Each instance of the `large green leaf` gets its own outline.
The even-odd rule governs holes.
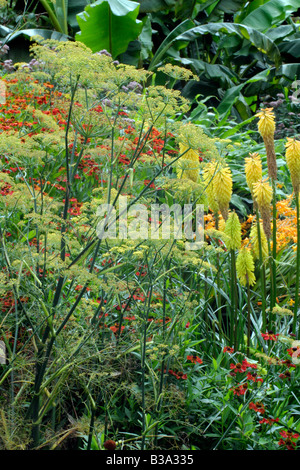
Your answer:
[[[297,11],[300,7],[300,0],[269,0],[268,2],[260,6],[252,11],[244,18],[242,20],[238,19],[240,23],[254,28],[260,31],[265,31],[274,25],[278,25],[288,18],[293,12]]]
[[[198,75],[205,73],[205,76],[211,80],[217,81],[226,89],[236,85],[239,79],[238,75],[233,71],[229,68],[221,64],[211,64],[199,59],[186,59],[184,58],[180,60],[181,64],[188,65],[192,65]]]
[[[68,34],[68,23],[67,19],[68,11],[68,0],[55,0],[54,5],[54,9],[59,23],[61,27],[61,32],[65,34]]]
[[[61,32],[67,33],[68,31],[67,25],[69,24],[73,32],[79,31],[79,28],[77,20],[76,15],[82,12],[86,6],[94,2],[89,0],[39,0],[44,7],[48,14],[54,28]]]
[[[241,119],[247,119],[251,114],[249,106],[241,92],[244,87],[248,87],[253,84],[267,81],[270,74],[269,68],[255,75],[242,83],[236,83],[240,80],[237,74],[224,65],[218,64],[210,64],[198,59],[182,59],[183,65],[192,65],[198,74],[200,81],[195,83],[191,82],[184,87],[184,96],[191,100],[196,96],[197,92],[205,96],[220,96],[221,101],[217,107],[220,122],[224,122],[234,106],[235,107]],[[208,89],[208,82],[212,88]]]
[[[180,35],[174,40],[185,41],[192,41],[207,33],[214,35],[221,33],[238,35],[240,37],[247,40],[261,52],[265,54],[278,66],[281,61],[280,53],[275,43],[264,34],[250,27],[238,24],[228,23],[210,23],[212,24],[202,25],[192,28]]]
[[[217,4],[216,0],[198,0],[197,3],[197,8],[198,12],[205,11],[203,10],[207,11],[210,6],[213,9],[216,5],[213,4]]]
[[[4,37],[13,32],[14,31],[10,28],[3,25],[0,25],[0,36],[3,37]]]
[[[296,80],[300,79],[300,63],[290,63],[288,64],[284,64],[277,68],[273,67],[267,69],[248,80],[245,84],[251,83],[256,77],[263,76],[267,73],[268,77],[268,81],[272,81],[273,84],[280,84],[283,86],[288,87]]]
[[[135,2],[127,0],[99,0],[94,3],[86,6],[84,11],[76,16],[81,31],[75,35],[75,39],[82,42],[86,45],[94,52],[104,49],[111,53],[114,58],[126,51],[129,42],[137,39],[143,27],[143,23],[136,19],[139,11],[139,4]]]
[[[8,56],[9,59],[13,60],[13,62],[26,62],[30,61],[30,47],[32,44],[31,39],[36,36],[39,36],[45,39],[51,39],[59,41],[67,41],[71,38],[57,31],[48,30],[44,29],[25,29],[14,32],[13,31],[7,35],[5,39],[5,43],[9,44],[10,48]]]
[[[141,33],[139,37],[139,40],[141,44],[141,59],[144,60],[148,58],[152,52],[153,45],[152,38],[152,27],[150,19],[148,16],[145,16],[142,21],[143,21],[143,27]]]
[[[240,10],[247,2],[246,0],[220,0],[216,3],[215,10],[216,8],[219,10],[223,12],[230,13],[234,13]]]
[[[247,2],[247,5],[236,14],[235,21],[237,23],[241,23],[241,21],[253,11],[257,9],[259,7],[265,4],[271,0],[253,0],[249,2]]]
[[[132,65],[138,68],[141,63],[141,44],[139,40],[135,40],[130,42],[127,49],[124,53],[120,54],[118,58],[121,63]]]
[[[259,81],[263,81],[267,80],[267,77],[269,73],[268,69],[264,70],[266,71],[261,72],[240,85],[235,86],[227,90],[220,104],[217,109],[219,115],[220,121],[224,121],[227,117],[235,103],[238,101],[240,101],[244,108],[246,104],[244,98],[241,94],[242,89],[248,84]]]
[[[67,14],[68,12],[68,0],[39,0],[47,12],[54,28],[58,31],[64,34],[68,34]]]
[[[228,115],[235,104],[241,119],[247,119],[251,114],[249,107],[241,93],[242,88],[245,86],[245,82],[236,86],[236,82],[240,79],[237,75],[226,66],[219,64],[209,64],[195,58],[192,62],[193,66],[198,73],[204,72],[206,77],[213,83],[218,83],[217,87],[222,100],[217,109],[218,110],[220,121],[224,120]],[[203,75],[200,75],[200,86],[201,84]],[[261,77],[257,80],[263,79]]]
[[[74,32],[78,32],[79,28],[76,16],[84,10],[84,9],[88,4],[92,3],[94,3],[89,0],[68,0],[68,23]]]
[[[140,13],[150,13],[157,12],[165,10],[168,10],[174,6],[177,0],[137,0],[140,5]]]
[[[225,12],[230,13],[234,13],[240,10],[241,9],[243,9],[243,6],[249,1],[245,0],[221,0],[220,4],[218,5],[218,9],[219,8]]]
[[[40,36],[45,39],[51,39],[59,41],[66,41],[70,39],[70,37],[57,31],[55,31],[44,29],[23,29],[25,30],[20,30],[16,32],[10,33],[6,38],[6,42],[8,43],[20,36],[23,36],[27,38],[32,38],[35,36]]]
[[[145,60],[150,56],[152,56],[152,47],[153,49],[152,34],[153,32],[150,17],[146,15],[142,19],[143,27],[141,33],[138,38],[138,40],[131,41],[128,46],[127,50],[123,53],[119,55],[118,59],[122,63],[133,65],[137,67],[142,67]]]
[[[153,70],[160,62],[166,53],[170,48],[173,44],[175,40],[178,40],[178,37],[183,33],[194,27],[194,22],[188,19],[181,23],[171,31],[158,48],[148,68],[149,70]]]
[[[300,58],[300,39],[294,39],[296,40],[286,41],[285,41],[279,44],[279,50],[284,53],[287,53],[293,56],[293,57]]]
[[[175,15],[177,18],[184,19],[191,18],[195,5],[197,0],[177,0],[175,7]]]
[[[294,34],[294,27],[291,25],[281,25],[275,28],[273,27],[268,30],[263,33],[268,36],[272,41],[277,42],[282,39]]]
[[[289,82],[285,83],[287,84],[295,80],[300,78],[300,64],[294,63],[290,64],[283,64],[280,68],[276,70],[276,75],[281,78],[279,79],[283,82],[285,82],[284,78],[285,79]]]
[[[204,9],[202,4],[201,9],[205,11],[208,16],[206,22],[212,22],[223,21],[224,13],[232,15],[242,9],[247,2],[246,0],[218,0],[213,2],[209,1],[204,4]]]
[[[219,114],[220,121],[224,120],[226,118],[233,106],[235,104],[239,97],[244,84],[240,84],[231,88],[226,91],[222,100],[220,104],[217,109],[217,110]]]

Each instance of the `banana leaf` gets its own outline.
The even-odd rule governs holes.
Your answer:
[[[259,5],[260,2],[250,2],[249,9],[250,9],[249,14],[242,19],[237,19],[240,23],[245,25],[256,29],[263,32],[275,25],[277,26],[288,18],[292,13],[297,11],[300,7],[300,0],[270,0],[262,5]],[[254,3],[258,4],[258,8],[253,9]]]
[[[173,41],[185,41],[190,42],[200,37],[204,34],[209,34],[215,35],[220,33],[237,35],[241,38],[246,39],[261,52],[265,54],[274,62],[276,66],[279,66],[281,62],[281,58],[279,50],[276,44],[264,34],[250,27],[239,24],[229,23],[211,23],[209,24],[197,26],[176,37]]]
[[[143,22],[136,19],[139,12],[139,4],[135,2],[127,0],[99,0],[86,6],[84,11],[76,16],[81,31],[76,34],[75,39],[82,42],[94,52],[104,49],[111,53],[114,58],[126,51],[129,42],[137,39],[143,27]]]

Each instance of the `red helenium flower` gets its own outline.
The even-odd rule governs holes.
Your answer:
[[[255,402],[257,403],[251,402],[249,405],[249,409],[252,409],[258,413],[263,414],[265,413],[265,409],[263,404],[260,402]]]
[[[191,356],[187,356],[187,360],[191,361],[192,363],[197,364],[195,363],[203,364],[203,363],[202,359],[197,356],[193,356],[189,355]]]
[[[279,334],[276,334],[271,331],[265,333],[261,333],[261,335],[263,338],[263,339],[271,341],[277,341]]]

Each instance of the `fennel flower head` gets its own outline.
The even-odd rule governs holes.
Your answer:
[[[286,148],[286,159],[288,168],[290,172],[294,191],[296,196],[299,194],[300,182],[300,142],[292,138],[287,138],[287,143],[285,144]]]
[[[236,264],[237,277],[242,285],[246,287],[247,283],[251,286],[255,284],[256,280],[254,272],[254,261],[252,255],[247,247],[243,247],[239,252],[237,257]]]
[[[245,171],[247,184],[251,192],[252,194],[253,192],[253,184],[257,182],[262,179],[262,164],[260,156],[258,153],[249,153],[249,157],[245,158]]]
[[[275,121],[275,116],[273,112],[273,108],[265,108],[256,114],[256,117],[259,117],[258,128],[259,132],[263,138],[266,150],[267,155],[267,159],[268,171],[270,178],[277,179],[277,164],[274,143]]]
[[[226,220],[224,232],[226,236],[226,245],[228,249],[229,250],[233,250],[240,249],[241,245],[241,225],[238,217],[236,213],[235,212],[231,212],[228,217],[227,222]]]
[[[181,179],[189,179],[194,182],[197,182],[199,177],[200,164],[199,157],[199,153],[195,150],[190,148],[186,145],[179,143],[179,150],[180,154],[184,154],[179,159],[177,163],[177,177]]]

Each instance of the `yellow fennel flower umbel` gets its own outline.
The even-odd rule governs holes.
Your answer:
[[[236,262],[236,266],[237,276],[241,284],[244,286],[246,286],[248,282],[250,287],[255,284],[256,280],[254,273],[254,261],[252,256],[249,250],[245,247],[239,251]]]
[[[286,159],[288,168],[290,172],[294,191],[296,196],[299,194],[300,182],[300,141],[291,138],[287,138],[287,143],[285,144],[286,148]]]
[[[275,116],[273,112],[273,108],[265,108],[256,114],[256,117],[259,117],[258,128],[259,132],[263,138],[266,150],[267,155],[267,159],[268,171],[270,178],[277,179],[277,166],[275,150],[274,143],[275,121]]]
[[[250,240],[252,251],[252,252],[254,259],[259,259],[260,257],[260,247],[262,256],[263,259],[267,257],[268,255],[268,246],[266,236],[261,223],[259,223],[260,233],[260,244],[259,242],[258,229],[258,225],[256,222],[252,227],[250,233]]]
[[[203,170],[203,181],[205,188],[205,192],[207,197],[208,203],[209,208],[213,211],[212,212],[216,214],[218,212],[219,208],[215,195],[214,187],[214,178],[216,174],[217,170],[217,165],[219,165],[215,162],[208,162],[205,166]]]
[[[226,166],[218,170],[214,178],[213,189],[214,193],[214,197],[217,202],[222,215],[225,221],[226,221],[228,217],[228,213],[229,205],[232,194],[232,185],[233,187],[231,172],[228,166]]]
[[[261,214],[263,222],[263,228],[268,240],[271,236],[271,222],[270,211],[271,207],[270,206],[272,199],[272,189],[266,178],[265,179],[253,184],[253,191],[254,197],[259,206],[259,210]]]
[[[238,217],[236,213],[232,212],[229,216],[226,222],[225,226],[224,233],[226,236],[225,242],[228,250],[233,250],[240,249],[241,245],[241,225]]]
[[[253,184],[257,182],[262,179],[262,164],[260,156],[258,153],[251,153],[250,152],[249,157],[245,158],[245,171],[247,184],[251,192],[252,194],[253,192]]]
[[[179,158],[177,165],[177,174],[178,178],[182,179],[189,179],[194,182],[197,182],[199,177],[199,171],[200,167],[199,156],[198,152],[181,143],[180,142],[179,147],[180,154],[185,154]]]

